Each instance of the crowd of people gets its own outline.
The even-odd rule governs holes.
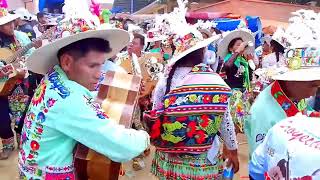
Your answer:
[[[318,130],[320,113],[320,14],[309,10],[300,10],[293,13],[287,27],[265,32],[258,48],[255,42],[255,35],[242,22],[236,30],[228,32],[220,32],[213,22],[198,21],[194,24],[188,24],[185,17],[187,10],[187,1],[178,0],[178,6],[172,13],[159,15],[142,23],[138,23],[128,18],[120,18],[116,15],[109,15],[108,11],[102,11],[100,16],[91,12],[87,4],[70,0],[65,0],[63,19],[54,19],[42,12],[34,16],[22,8],[9,12],[5,8],[1,8],[0,17],[0,43],[3,56],[0,62],[0,136],[2,143],[2,150],[0,160],[6,160],[13,154],[16,143],[19,151],[18,166],[21,179],[88,179],[76,171],[74,150],[81,144],[115,162],[126,162],[132,160],[132,166],[137,171],[145,168],[144,157],[153,156],[151,172],[158,180],[179,179],[183,180],[220,179],[223,173],[224,163],[236,173],[242,168],[249,168],[250,179],[258,180],[263,179],[320,179],[319,167],[312,160],[320,160],[320,135]],[[96,97],[106,88],[99,88],[107,83],[110,88],[114,86],[120,89],[115,96],[123,97],[125,106],[133,109],[133,113],[119,108],[119,112],[106,113],[109,106],[117,106],[111,102],[106,106],[104,100]],[[243,133],[247,136],[249,151],[249,167],[239,167],[237,133]],[[116,122],[118,113],[131,125],[126,127]],[[136,86],[140,87],[137,94],[131,93]],[[121,79],[117,73],[129,75]],[[155,147],[155,152],[151,153],[150,146]],[[12,128],[12,121],[14,125],[16,140]],[[116,72],[112,77],[107,72]]]

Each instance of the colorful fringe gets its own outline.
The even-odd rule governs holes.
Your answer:
[[[14,148],[14,137],[13,137],[6,139],[2,139],[2,141],[3,151],[4,149],[13,150]]]
[[[185,154],[180,154],[166,153],[156,150],[152,164],[151,172],[161,180],[213,180],[220,179],[223,169],[223,164],[222,160],[219,155],[216,159],[216,164],[214,165],[209,162],[207,158],[207,152],[199,155]]]
[[[243,132],[244,126],[244,122],[245,118],[248,114],[251,106],[249,98],[250,98],[248,93],[246,92],[241,92],[241,91],[237,89],[233,89],[232,92],[232,96],[231,96],[229,104],[230,110],[231,115],[234,122],[239,128],[240,132]]]

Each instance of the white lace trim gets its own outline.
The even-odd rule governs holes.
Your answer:
[[[225,112],[223,120],[220,127],[221,137],[224,141],[225,145],[226,145],[227,149],[231,150],[235,150],[238,149],[238,145],[236,137],[235,129],[229,109]]]

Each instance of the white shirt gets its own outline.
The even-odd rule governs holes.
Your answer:
[[[285,65],[285,56],[284,58],[283,54],[279,54],[279,61],[277,62],[276,54],[274,53],[272,53],[268,55],[263,58],[262,63],[262,68],[264,68],[279,67]]]
[[[216,72],[218,65],[218,61],[216,59],[216,53],[214,51],[210,50],[207,49],[204,56],[204,63],[205,63],[211,66],[212,69]]]

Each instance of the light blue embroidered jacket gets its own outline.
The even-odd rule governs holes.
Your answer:
[[[22,148],[19,154],[19,167],[22,178],[31,179],[73,179],[73,151],[77,142],[79,142],[92,149],[108,157],[112,160],[118,162],[125,162],[137,156],[145,150],[149,144],[149,137],[147,133],[143,131],[138,131],[131,129],[126,129],[122,126],[118,125],[108,118],[98,105],[93,102],[93,95],[89,90],[77,83],[68,79],[66,75],[57,64],[44,78],[36,91],[26,116],[21,139]]]

